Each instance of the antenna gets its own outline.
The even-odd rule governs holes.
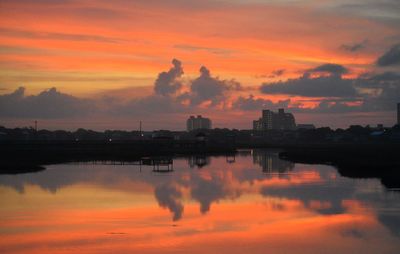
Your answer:
[[[140,121],[139,128],[139,132],[141,138],[142,136],[142,121]]]

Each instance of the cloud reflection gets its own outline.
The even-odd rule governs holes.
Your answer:
[[[168,185],[164,184],[155,188],[155,196],[160,206],[168,208],[173,214],[173,220],[175,221],[181,219],[183,212],[184,208],[183,205],[180,200],[182,196],[182,194],[178,187],[173,185]]]
[[[192,206],[193,202],[198,205],[195,210],[204,217],[212,216],[212,209],[217,211],[230,202],[249,202],[250,198],[256,196],[263,199],[267,204],[268,210],[282,213],[286,213],[298,209],[304,209],[308,212],[324,216],[342,215],[352,212],[348,202],[354,200],[366,207],[376,207],[376,217],[393,235],[398,236],[398,227],[399,215],[387,212],[389,208],[398,211],[400,207],[394,206],[400,199],[399,193],[394,193],[389,197],[378,180],[368,180],[358,181],[340,176],[335,169],[329,166],[323,166],[296,164],[280,160],[277,151],[255,150],[251,152],[242,152],[237,154],[234,159],[223,156],[210,158],[206,156],[198,156],[187,158],[174,158],[174,171],[162,175],[154,175],[149,167],[143,166],[141,172],[137,166],[130,165],[120,166],[80,164],[49,165],[46,170],[38,173],[15,175],[0,175],[0,186],[11,187],[22,195],[28,195],[25,190],[26,186],[37,186],[57,196],[60,191],[78,186],[96,186],[109,192],[114,191],[125,193],[146,193],[154,197],[157,203],[153,207],[158,206],[171,212],[173,221],[182,221],[186,219],[186,213],[190,214],[194,212]]]

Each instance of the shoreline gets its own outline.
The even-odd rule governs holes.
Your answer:
[[[400,144],[370,143],[315,143],[301,144],[297,143],[254,144],[238,144],[219,142],[163,140],[141,140],[139,141],[124,141],[112,142],[96,141],[74,142],[69,141],[23,142],[0,142],[0,152],[3,156],[0,160],[0,174],[14,174],[36,172],[44,170],[46,165],[73,162],[112,160],[119,161],[137,161],[144,157],[172,157],[177,156],[200,155],[208,156],[217,155],[236,154],[238,149],[280,149],[279,158],[295,163],[321,164],[334,166],[342,176],[354,178],[378,178],[387,188],[400,188],[400,158],[398,154],[400,150]]]

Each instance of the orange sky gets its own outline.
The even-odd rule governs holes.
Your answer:
[[[383,5],[378,8],[372,3],[357,8],[346,7],[347,1],[301,1],[294,3],[271,1],[188,1],[169,0],[165,1],[59,1],[55,2],[41,1],[14,1],[0,0],[0,94],[10,93],[20,86],[25,86],[27,94],[36,94],[51,87],[56,87],[62,92],[80,97],[91,97],[116,91],[134,89],[124,97],[136,98],[148,95],[158,74],[169,69],[171,58],[182,60],[185,73],[181,79],[190,80],[197,77],[200,66],[204,65],[211,70],[212,74],[226,80],[234,79],[244,86],[256,89],[262,83],[299,77],[305,71],[327,62],[343,65],[351,71],[343,77],[354,77],[366,72],[375,72],[381,70],[373,63],[392,45],[398,42],[399,30],[396,22],[398,17],[389,6]],[[368,45],[354,53],[344,49],[344,45],[364,44]],[[283,75],[271,77],[271,73],[277,70],[284,70]],[[269,99],[277,101],[276,95],[269,95]],[[362,2],[353,0],[354,7]],[[254,95],[262,96],[255,90]]]
[[[217,3],[207,2],[194,4],[170,3],[120,1],[121,4],[98,1],[61,2],[53,5],[34,1],[1,1],[0,37],[1,45],[1,70],[2,86],[8,90],[13,90],[16,86],[25,85],[33,93],[52,86],[61,87],[65,92],[77,94],[93,93],[98,89],[113,89],[130,86],[150,86],[159,72],[169,67],[170,59],[175,58],[184,61],[186,73],[189,77],[196,75],[199,66],[205,65],[218,75],[226,79],[235,78],[249,85],[256,85],[262,81],[254,77],[268,74],[277,69],[289,69],[283,78],[297,76],[296,72],[327,62],[339,63],[353,68],[358,72],[373,62],[382,50],[374,49],[354,55],[340,50],[340,45],[354,43],[369,39],[372,44],[387,46],[391,44],[382,38],[397,35],[399,30],[362,17],[345,15],[328,10],[319,10],[318,5],[308,4],[300,5]],[[116,79],[112,81],[91,80],[102,77],[108,77]],[[30,82],[26,77],[40,77]]]

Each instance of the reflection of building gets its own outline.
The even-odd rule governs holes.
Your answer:
[[[236,158],[235,155],[227,155],[226,158],[226,162],[230,164],[235,163],[236,162]]]
[[[211,120],[208,118],[204,118],[200,115],[196,116],[198,117],[190,116],[190,117],[187,121],[187,131],[190,131],[198,129],[211,129]]]
[[[141,161],[140,165],[152,165],[153,167],[153,172],[158,172],[162,173],[165,172],[169,172],[173,171],[173,161],[172,157],[151,157],[147,158],[142,158]]]
[[[207,165],[209,165],[211,160],[210,157],[206,156],[192,156],[188,158],[188,163],[190,168],[194,168],[196,165],[199,168],[201,168]]]
[[[286,113],[285,114],[284,109],[279,109],[278,113],[276,113],[270,110],[263,110],[262,113],[262,117],[257,120],[253,121],[253,129],[256,130],[292,130],[296,129],[296,125],[294,116],[290,113]]]
[[[270,173],[274,172],[277,173],[283,173],[289,171],[291,171],[294,167],[294,163],[288,161],[282,160],[279,158],[279,154],[278,152],[274,152],[262,150],[253,150],[253,163],[256,164],[260,165],[262,168],[263,172]]]

